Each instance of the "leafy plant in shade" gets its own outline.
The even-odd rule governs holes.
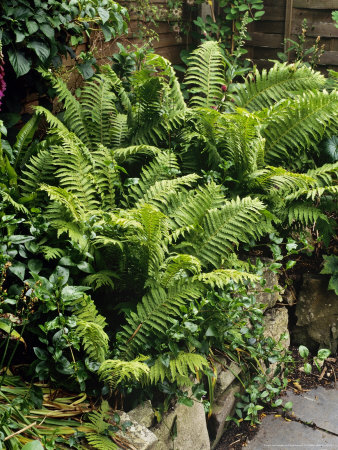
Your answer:
[[[49,1],[34,0],[30,2],[26,0],[6,0],[1,3],[0,10],[1,16],[0,21],[1,35],[4,49],[15,72],[17,77],[24,75],[32,68],[40,66],[47,67],[53,64],[57,66],[61,63],[60,56],[69,53],[75,58],[71,45],[77,45],[83,41],[83,32],[89,36],[95,26],[100,29],[104,35],[106,42],[125,32],[127,27],[125,20],[128,18],[127,10],[112,0],[82,1],[47,0]]]
[[[331,275],[328,287],[328,289],[333,289],[338,296],[338,256],[336,255],[325,255],[323,256],[324,260],[324,266],[321,272],[319,273]]]

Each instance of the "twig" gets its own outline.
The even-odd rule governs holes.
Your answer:
[[[32,427],[34,427],[37,423],[38,422],[34,422],[30,424],[21,429],[14,433],[10,435],[5,437],[4,440],[5,441],[10,439],[15,436],[24,432]]]
[[[322,379],[324,376],[327,370],[327,369],[326,365],[320,375],[319,380],[319,381],[322,380]]]

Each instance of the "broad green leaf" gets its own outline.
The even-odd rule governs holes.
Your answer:
[[[43,450],[44,448],[41,443],[41,442],[37,440],[26,443],[22,448],[22,450]]]
[[[8,51],[8,54],[9,60],[17,76],[18,77],[19,77],[27,73],[28,73],[31,68],[31,61],[25,57],[25,56],[22,52],[14,50],[10,48]]]
[[[20,262],[16,262],[14,263],[13,263],[9,270],[19,278],[23,281],[25,277],[25,275],[26,265]]]
[[[309,352],[308,348],[302,345],[300,345],[298,351],[299,349],[299,353],[302,358],[308,358],[309,354]]]
[[[38,24],[34,21],[27,21],[26,23],[27,29],[28,31],[31,35],[35,33],[39,28]]]
[[[46,24],[42,24],[40,27],[40,28],[44,35],[50,39],[53,39],[54,37],[54,31],[52,27],[50,25]]]
[[[318,352],[317,356],[320,360],[324,360],[328,358],[330,356],[331,352],[329,349],[320,349]]]
[[[310,374],[312,372],[312,368],[311,364],[307,363],[305,363],[304,366],[304,371],[306,374]]]
[[[104,8],[100,7],[99,6],[97,10],[101,19],[103,24],[104,24],[108,21],[110,16],[109,11],[108,11]]]
[[[41,42],[37,41],[32,41],[27,44],[27,47],[35,51],[36,54],[41,61],[44,62],[47,60],[50,54],[50,50],[48,46],[45,44]]]

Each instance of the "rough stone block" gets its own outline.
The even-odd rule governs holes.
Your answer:
[[[115,434],[127,441],[132,445],[135,450],[152,450],[155,448],[154,446],[158,440],[155,434],[147,428],[131,419],[131,417],[126,413],[121,411],[119,412],[121,423],[128,421],[133,422],[132,426],[127,428],[126,432],[119,431]]]
[[[329,348],[334,354],[338,346],[338,297],[332,290],[328,290],[328,277],[317,275],[305,274],[296,309],[297,325],[296,335],[302,335],[305,339],[308,335],[309,341],[297,342],[297,343],[305,345],[309,347],[313,347],[313,341],[323,347]],[[302,334],[300,331],[303,329]]]
[[[131,421],[136,422],[148,428],[150,428],[153,424],[155,416],[152,406],[151,402],[149,399],[132,410],[128,412],[129,418],[130,416]]]
[[[211,445],[211,449],[214,449],[217,445],[222,436],[226,422],[226,418],[233,413],[237,399],[234,395],[240,391],[240,387],[238,383],[234,383],[212,404],[212,414],[208,421],[208,428],[210,439]]]
[[[155,450],[210,450],[210,443],[207,428],[204,408],[201,403],[195,402],[191,408],[181,404],[176,405],[175,409],[165,416],[162,421],[157,427],[153,427],[152,430],[159,440],[152,449]],[[172,434],[175,427],[177,433]]]

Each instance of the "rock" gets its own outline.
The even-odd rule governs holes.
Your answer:
[[[299,334],[304,339],[309,339],[306,341],[296,343],[302,344],[312,348],[313,342],[317,343],[321,347],[329,348],[334,354],[338,346],[338,297],[332,290],[328,290],[328,278],[324,276],[307,274],[304,274],[303,283],[296,308],[297,324],[295,336],[299,338]]]
[[[222,436],[226,422],[226,418],[231,415],[232,415],[237,399],[234,395],[240,391],[240,385],[237,383],[232,383],[224,393],[215,400],[212,406],[212,413],[208,421],[208,428],[210,439],[211,445],[211,449],[214,449],[217,445]]]
[[[280,341],[285,349],[289,348],[290,344],[290,337],[288,329],[288,312],[285,306],[280,308],[277,308],[266,311],[263,320],[264,328],[264,336],[273,338],[277,343],[281,338],[284,333],[287,338]]]
[[[150,428],[153,424],[155,417],[151,402],[150,400],[149,400],[145,402],[137,406],[137,407],[130,411],[128,413],[129,416],[131,421],[134,422],[134,421],[145,427]]]
[[[273,292],[260,292],[256,294],[256,299],[257,303],[262,303],[266,305],[265,309],[271,308],[275,306],[277,302],[281,302],[282,300],[281,291],[283,290],[279,284],[278,274],[275,273],[268,269],[268,267],[264,267],[262,276],[265,280],[265,285],[259,289],[262,291],[265,289],[269,289]],[[272,264],[274,261],[267,258],[262,258],[262,262],[266,264]],[[278,290],[276,291],[276,287]]]
[[[235,363],[231,362],[229,368],[225,358],[218,358],[215,367],[217,371],[217,378],[214,390],[214,399],[217,400],[226,390],[239,374],[241,371],[240,367]]]
[[[290,336],[288,328],[288,310],[284,307],[276,308],[266,311],[265,315],[263,319],[264,330],[264,334],[265,338],[270,337],[276,341],[277,343],[280,342],[283,348],[288,349],[290,345]],[[269,365],[269,371],[267,374],[269,378],[273,378],[273,377],[278,365],[278,361]],[[268,370],[265,364],[262,360],[261,364],[264,370]],[[281,339],[284,334],[285,338]],[[284,366],[282,363],[282,369]]]
[[[176,405],[175,409],[165,416],[162,421],[157,427],[151,429],[158,439],[158,441],[153,448],[153,450],[210,450],[210,445],[206,422],[204,407],[201,403],[195,402],[191,408],[181,404]]]
[[[115,434],[119,437],[131,444],[133,449],[138,450],[152,450],[156,447],[153,446],[157,443],[158,439],[154,433],[144,426],[134,421],[129,415],[122,411],[119,411],[120,419],[120,424],[123,424],[123,422],[130,421],[134,424],[127,428],[126,432],[119,431]]]

